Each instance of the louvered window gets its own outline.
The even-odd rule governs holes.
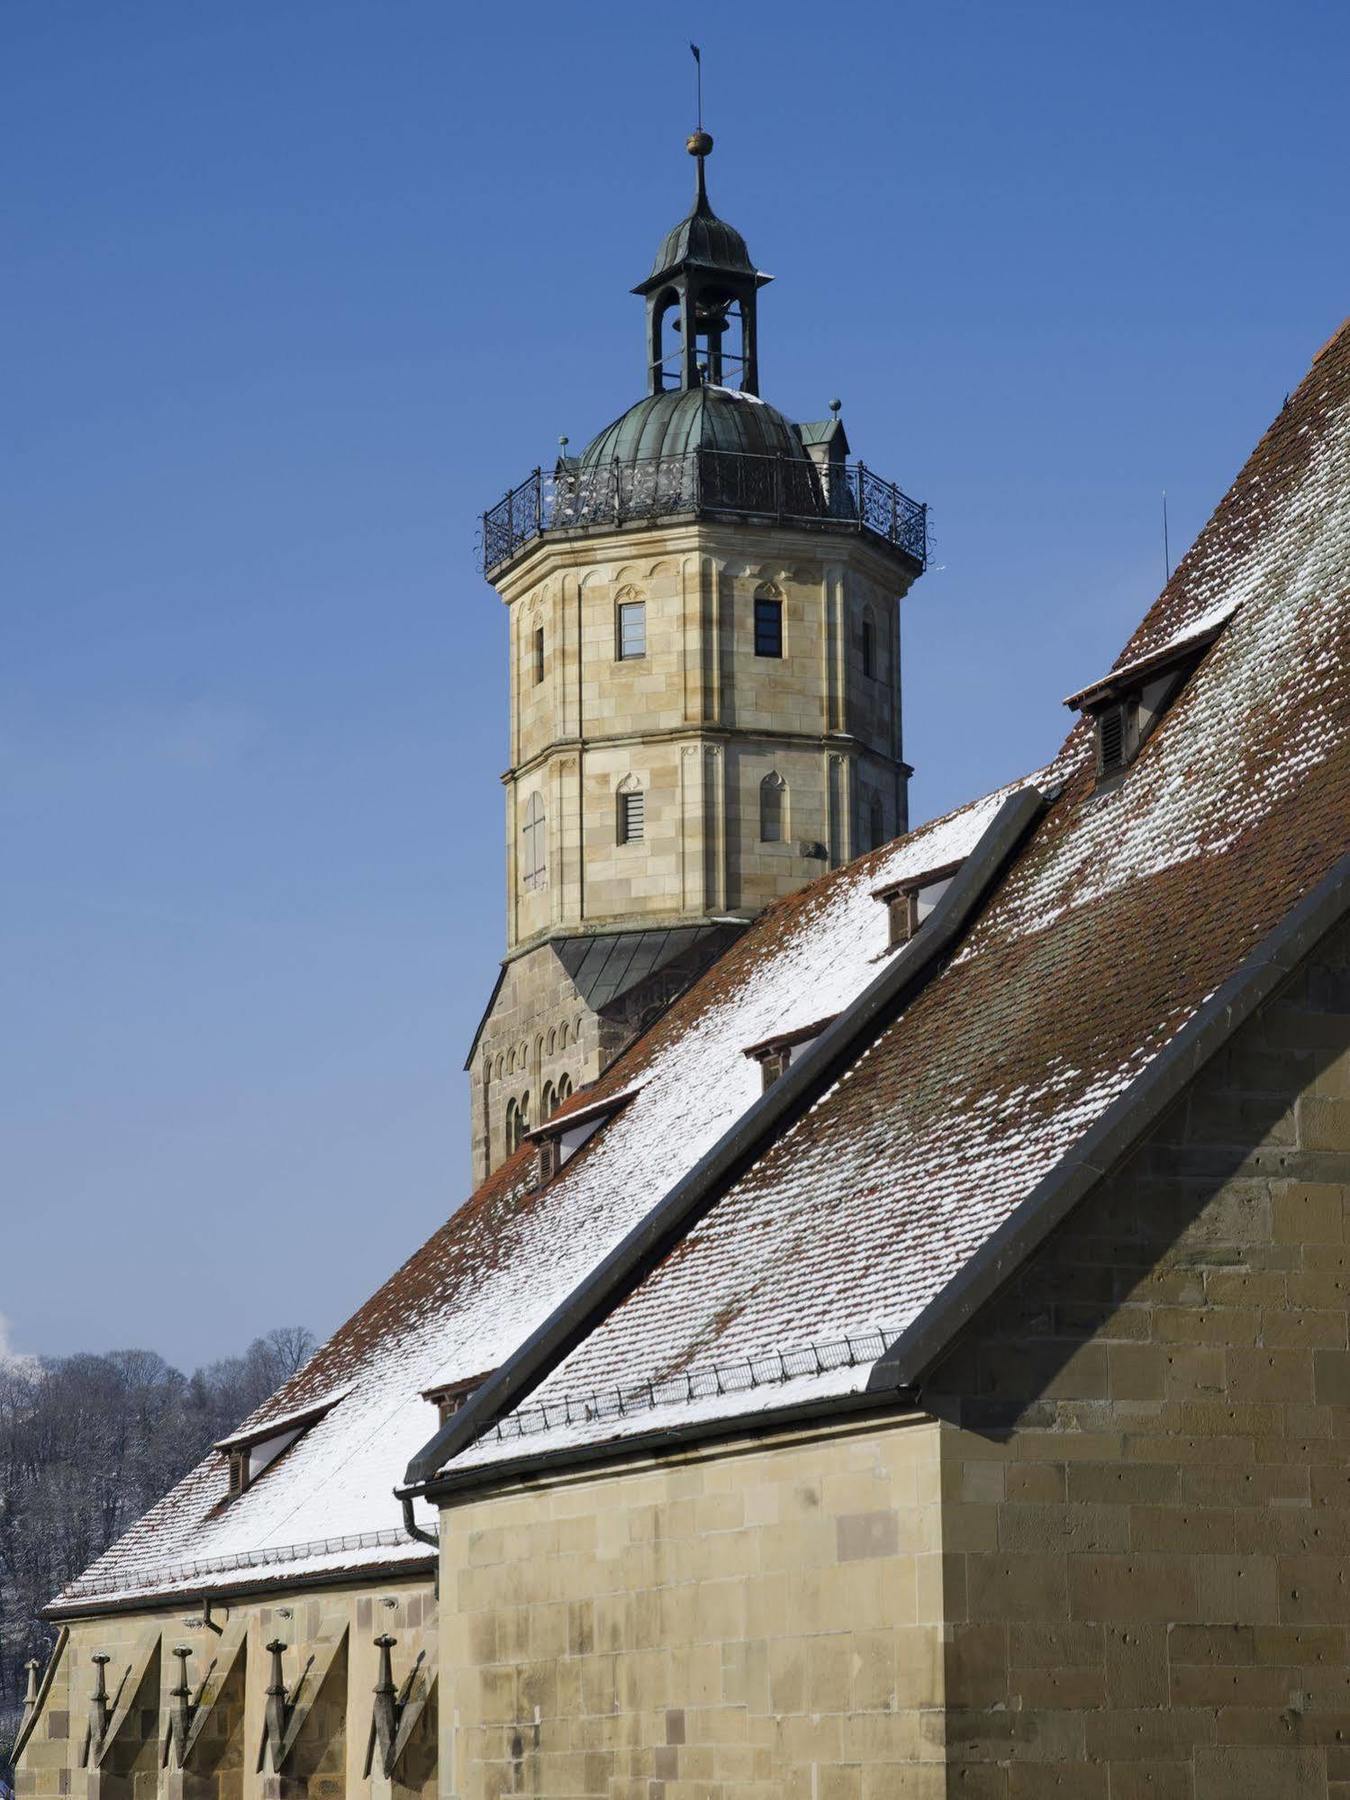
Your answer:
[[[622,792],[619,796],[619,841],[626,844],[643,840],[645,833],[645,795],[641,790]]]
[[[1128,721],[1126,704],[1110,704],[1098,714],[1096,724],[1098,764],[1099,774],[1105,776],[1123,769],[1127,761],[1128,747]]]

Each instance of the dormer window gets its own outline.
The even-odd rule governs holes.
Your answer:
[[[469,1400],[493,1371],[487,1372],[437,1385],[423,1391],[422,1396],[437,1407],[439,1425],[443,1425],[467,1404]]]
[[[1067,698],[1064,704],[1087,717],[1093,725],[1096,768],[1099,784],[1112,782],[1126,771],[1179,694],[1226,622],[1226,618],[1181,636],[1163,648],[1111,672],[1108,676]]]
[[[834,1020],[832,1016],[761,1041],[746,1048],[743,1054],[760,1065],[763,1092],[767,1092],[809,1048]]]
[[[540,1185],[552,1178],[590,1138],[596,1131],[635,1097],[638,1090],[633,1088],[557,1115],[528,1134],[536,1149],[536,1174]]]
[[[278,1417],[261,1425],[246,1429],[218,1442],[214,1447],[228,1456],[228,1497],[231,1501],[245,1492],[287,1451],[331,1410],[343,1396],[339,1394],[309,1408]]]
[[[940,901],[961,864],[956,862],[874,890],[872,896],[887,907],[888,925],[888,948],[895,948],[910,941]]]

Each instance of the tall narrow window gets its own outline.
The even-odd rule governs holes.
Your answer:
[[[867,832],[869,849],[876,849],[885,841],[883,811],[880,797],[874,794],[869,797],[867,804]]]
[[[513,1098],[508,1101],[505,1116],[506,1151],[508,1155],[513,1154],[519,1147],[523,1139],[526,1127],[521,1105]]]
[[[645,603],[641,601],[625,601],[618,604],[616,631],[618,660],[628,660],[646,657]]]
[[[534,681],[536,685],[540,684],[544,681],[545,667],[545,629],[541,626],[535,629],[533,637],[533,655]]]
[[[781,658],[783,653],[782,642],[782,600],[770,594],[756,594],[754,602],[754,652],[757,657]]]
[[[784,841],[784,807],[786,784],[776,772],[772,772],[760,782],[760,841],[774,843]]]
[[[870,679],[874,679],[876,674],[876,660],[875,627],[871,614],[865,614],[862,620],[862,638],[861,636],[863,674]]]
[[[559,1105],[572,1095],[573,1089],[571,1079],[567,1074],[563,1074],[559,1079],[557,1086],[557,1101]]]
[[[546,817],[541,797],[536,793],[530,796],[526,804],[522,834],[523,839],[522,882],[524,887],[531,890],[544,887],[547,883],[547,860]]]
[[[548,1119],[556,1108],[557,1102],[556,1092],[551,1082],[546,1082],[541,1092],[541,1124]]]
[[[620,845],[641,841],[645,835],[645,793],[635,785],[620,788],[618,795],[617,837]]]

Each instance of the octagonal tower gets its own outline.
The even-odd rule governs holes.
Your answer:
[[[907,766],[902,757],[899,602],[925,564],[925,509],[850,456],[837,401],[827,421],[796,424],[758,395],[757,303],[764,283],[739,233],[712,214],[704,174],[712,139],[701,131],[688,141],[698,171],[693,209],[663,240],[650,275],[633,291],[646,299],[647,394],[575,456],[533,474],[483,517],[484,570],[509,610],[510,765],[506,772],[507,958],[470,1052],[475,1176],[482,1177],[640,1031],[774,898],[905,829]]]

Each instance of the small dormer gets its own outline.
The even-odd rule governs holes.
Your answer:
[[[830,402],[830,420],[801,423],[795,426],[796,432],[819,474],[827,502],[831,497],[837,481],[841,486],[846,480],[846,464],[850,446],[840,415],[841,402],[836,398]]]
[[[743,1054],[760,1065],[762,1079],[762,1091],[767,1091],[833,1022],[835,1015],[831,1016],[760,1041],[744,1049]]]
[[[279,1416],[262,1424],[239,1431],[217,1442],[213,1447],[227,1455],[229,1468],[228,1498],[234,1499],[249,1489],[260,1476],[331,1410],[343,1396],[339,1394],[305,1409]]]
[[[872,897],[886,906],[888,919],[888,949],[901,946],[912,939],[943,896],[962,864],[958,860],[874,889]]]
[[[603,1125],[634,1098],[638,1090],[634,1088],[568,1110],[556,1115],[534,1130],[525,1134],[526,1140],[535,1144],[537,1157],[537,1178],[540,1184],[552,1178]]]
[[[1223,627],[1226,618],[1180,637],[1161,649],[1119,668],[1065,699],[1064,705],[1083,714],[1093,725],[1098,785],[1113,785],[1126,771],[1186,684]]]
[[[439,1425],[443,1425],[462,1408],[493,1371],[489,1370],[470,1377],[460,1378],[435,1385],[423,1391],[421,1397],[437,1407]]]

